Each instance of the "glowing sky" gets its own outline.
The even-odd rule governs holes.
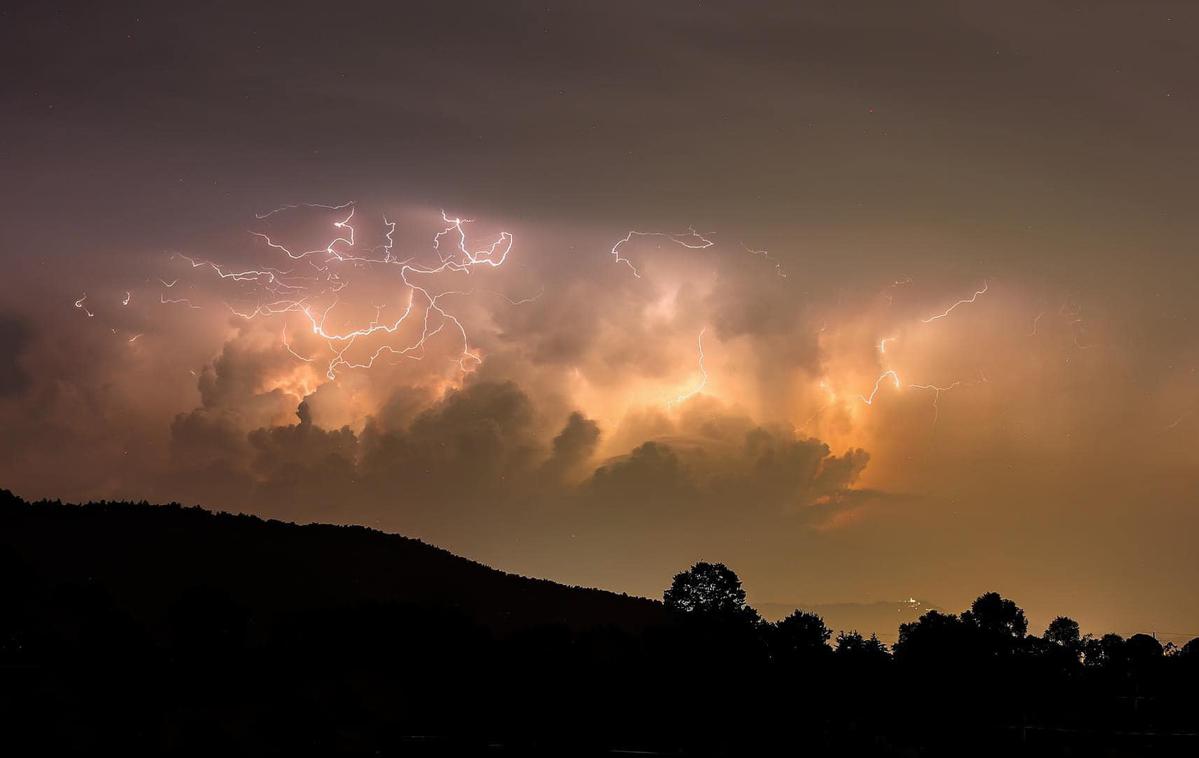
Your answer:
[[[1090,629],[1198,635],[1199,401],[1194,194],[1198,178],[1194,4],[831,4],[595,4],[590,9],[526,3],[331,5],[295,3],[283,14],[217,4],[200,11],[138,3],[70,11],[34,5],[1,11],[0,63],[11,75],[1,92],[0,484],[26,497],[171,499],[301,521],[363,523],[412,535],[507,570],[653,596],[694,559],[724,560],[742,574],[753,600],[818,603],[918,597],[955,610],[991,588],[1015,598],[1038,623],[1065,612]]]

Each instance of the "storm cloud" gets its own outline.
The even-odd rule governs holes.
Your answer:
[[[1199,620],[1193,554],[1199,403],[1194,193],[1195,9],[1186,4],[980,4],[606,3],[602,6],[472,2],[419,6],[295,2],[286,12],[221,3],[193,7],[120,3],[72,10],[17,2],[0,22],[0,62],[11,75],[0,123],[0,257],[0,484],[28,497],[172,499],[287,519],[361,523],[411,534],[510,570],[650,595],[696,558],[729,561],[759,600],[829,602],[916,596],[957,608],[988,587],[1018,598],[1030,613],[1067,612],[1091,629],[1191,629]],[[463,218],[471,252],[507,231],[514,242],[505,264],[402,277],[400,260],[435,269],[457,242],[441,212]],[[325,255],[352,206],[355,244]],[[434,293],[452,320],[431,312],[411,281]]]

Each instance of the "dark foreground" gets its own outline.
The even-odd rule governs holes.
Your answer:
[[[639,753],[706,755],[1199,755],[1199,639],[1179,649],[1164,648],[1149,636],[1084,638],[1063,618],[1041,636],[1028,635],[1023,615],[1011,602],[988,593],[960,616],[932,613],[904,629],[894,651],[854,634],[831,639],[819,618],[802,612],[770,625],[745,605],[733,572],[701,563],[679,576],[662,603],[503,574],[415,541],[358,528],[302,527],[172,506],[28,504],[0,491],[0,738],[8,754],[137,754],[592,755]]]

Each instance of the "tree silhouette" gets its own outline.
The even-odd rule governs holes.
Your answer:
[[[827,643],[832,634],[821,617],[813,613],[796,610],[792,614],[772,625],[769,636],[772,654],[776,660],[782,662],[813,661],[827,656],[832,652]]]
[[[1163,657],[1164,649],[1160,642],[1152,636],[1145,634],[1134,634],[1126,642],[1124,648],[1124,655],[1129,664],[1140,669],[1147,669],[1155,664]]]
[[[1188,658],[1193,658],[1199,661],[1199,637],[1196,637],[1184,644],[1179,651],[1179,655]]]
[[[1111,668],[1116,666],[1124,660],[1124,639],[1118,634],[1110,633],[1098,638],[1087,638],[1083,644],[1085,666],[1093,668]]]
[[[947,666],[962,658],[968,647],[968,628],[957,615],[930,610],[914,622],[901,624],[898,639],[894,647],[895,656],[899,661],[911,662],[919,666]]]
[[[840,632],[836,638],[835,653],[837,658],[851,661],[868,663],[873,662],[884,662],[890,658],[886,645],[880,641],[876,635],[872,633],[869,638],[864,638],[858,631]]]
[[[756,623],[761,621],[757,611],[745,603],[746,594],[736,573],[723,564],[717,563],[698,562],[689,569],[676,575],[671,586],[664,592],[663,601],[667,608],[680,613]]]
[[[996,592],[990,592],[982,595],[973,602],[970,610],[963,613],[961,617],[962,621],[977,628],[986,633],[1000,637],[1017,639],[1025,637],[1028,623],[1024,613],[1013,601],[1004,598]]]
[[[1070,651],[1080,651],[1082,643],[1079,624],[1074,620],[1064,616],[1058,616],[1049,623],[1044,635],[1045,641],[1052,644]]]

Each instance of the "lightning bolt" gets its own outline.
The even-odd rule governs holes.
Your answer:
[[[259,220],[263,220],[279,213],[289,210],[304,208],[316,208],[332,210],[340,210],[353,205],[355,201],[351,201],[338,205],[333,205],[313,203],[290,204],[281,206],[264,213],[256,213],[255,218]]]
[[[982,289],[975,291],[971,297],[957,301],[942,312],[921,320],[921,323],[927,324],[946,317],[960,306],[973,303],[982,295],[988,291],[988,283],[984,281]]]
[[[315,204],[306,206],[284,206],[263,214],[256,215],[260,219],[264,219],[282,211],[297,207],[310,207],[337,210],[350,209],[345,217],[333,223],[334,228],[339,230],[349,229],[345,235],[336,237],[324,247],[298,253],[294,253],[284,245],[274,242],[271,237],[264,233],[251,231],[251,234],[263,240],[268,246],[281,251],[294,260],[301,260],[313,255],[324,254],[338,261],[343,261],[354,258],[344,257],[335,247],[340,243],[350,248],[354,247],[355,241],[355,229],[349,222],[353,219],[356,209],[352,201],[338,206],[331,206]]]
[[[315,361],[315,358],[309,358],[301,355],[293,349],[287,339],[287,335],[286,324],[283,329],[281,339],[285,349],[295,357],[304,362],[311,362]]]
[[[893,381],[895,389],[901,389],[901,382],[897,373],[893,370],[888,370],[879,375],[869,396],[859,395],[859,397],[867,406],[872,405],[884,379],[890,377]]]
[[[1045,311],[1040,311],[1037,315],[1033,320],[1032,325],[1032,329],[1028,336],[1032,337],[1037,335],[1038,331],[1038,325],[1041,318],[1045,315]]]
[[[1080,336],[1084,333],[1084,329],[1082,325],[1083,320],[1081,316],[1083,306],[1071,303],[1068,298],[1059,309],[1059,315],[1065,319],[1070,329],[1074,345],[1079,349],[1086,349],[1091,346],[1080,343]]]
[[[534,302],[546,292],[544,286],[531,296],[516,298],[494,290],[460,285],[476,280],[470,275],[504,266],[513,250],[514,236],[505,231],[479,245],[465,229],[474,221],[441,211],[441,228],[432,235],[431,250],[408,257],[395,255],[397,222],[382,215],[382,243],[370,249],[359,245],[357,227],[367,223],[354,202],[338,204],[298,204],[281,206],[254,216],[261,222],[288,211],[312,208],[323,212],[333,230],[309,249],[312,240],[296,245],[267,228],[248,232],[263,245],[262,254],[279,255],[280,266],[241,267],[178,252],[171,257],[187,264],[189,276],[204,276],[239,287],[237,304],[224,303],[231,313],[243,319],[283,317],[279,343],[295,360],[322,365],[326,378],[334,382],[342,371],[370,368],[386,357],[422,360],[428,356],[430,341],[450,339],[456,348],[450,358],[464,374],[478,367],[484,359],[453,305],[477,293],[492,293],[514,307]],[[339,318],[354,301],[345,291],[361,281],[362,272],[391,272],[399,278],[394,311],[378,305],[372,318],[364,324],[358,316],[348,325]],[[685,233],[630,230],[608,249],[614,263],[626,265],[637,279],[641,273],[625,252],[635,238],[652,238],[690,250],[704,250],[716,245],[710,235],[689,227]],[[705,391],[710,380],[704,350],[705,326],[696,337],[698,379],[694,387],[667,400],[666,406],[678,405]],[[888,382],[898,391],[905,386],[887,358],[869,394],[856,395],[867,407],[872,405]],[[947,385],[914,382],[906,387],[933,392],[933,424],[937,423],[941,394],[972,383],[959,380]],[[919,322],[926,325],[947,317],[963,305],[971,304],[990,290],[986,279],[979,290]],[[161,281],[160,303],[201,309],[187,298],[168,298],[165,294],[181,280]],[[780,279],[788,276],[767,250],[742,245],[746,253],[769,261]],[[313,339],[324,342],[329,352],[325,354],[302,338],[298,344],[291,339],[299,325]],[[877,342],[878,355],[886,356],[898,336],[885,336]],[[1065,304],[1061,313],[1077,325],[1079,308],[1068,313]],[[89,315],[86,293],[74,304]],[[891,283],[891,290],[912,282],[909,277]],[[836,394],[823,382],[826,392],[836,401]],[[122,305],[128,305],[132,295],[127,290]],[[132,343],[142,336],[138,333],[127,340]]]
[[[934,391],[933,407],[934,411],[933,422],[934,428],[939,417],[939,403],[942,393],[946,392],[962,385],[962,383],[959,379],[946,386],[940,386],[929,384],[910,384],[909,387],[914,389],[929,390]]]
[[[265,281],[265,286],[274,292],[279,289],[296,290],[304,289],[304,285],[294,285],[286,283],[285,278],[290,272],[274,269],[231,271],[213,262],[198,260],[183,254],[176,254],[177,257],[186,261],[194,268],[207,267],[214,271],[220,278],[240,282],[246,281],[259,282]]]
[[[747,253],[765,258],[772,262],[774,266],[776,275],[781,278],[787,278],[787,274],[782,269],[781,263],[771,257],[769,251],[764,249],[753,249],[743,244],[742,246]]]
[[[698,232],[693,227],[689,227],[686,233],[651,232],[631,230],[611,247],[610,252],[616,263],[626,265],[632,272],[635,278],[641,278],[638,270],[631,261],[620,254],[619,249],[629,243],[633,237],[652,237],[665,238],[676,244],[688,249],[698,250],[712,247],[715,243]]]
[[[1165,427],[1166,430],[1172,430],[1176,428],[1189,416],[1193,413],[1193,409],[1185,412],[1180,415],[1172,422]]]
[[[160,304],[184,304],[190,309],[201,309],[201,307],[192,303],[189,299],[185,298],[171,299],[166,298],[164,294],[160,294]]]
[[[704,390],[708,382],[709,377],[704,363],[705,359],[703,348],[703,337],[706,332],[706,327],[699,332],[697,339],[698,369],[701,376],[701,380],[696,387],[689,391],[678,395],[672,400],[667,403],[668,407],[679,404],[695,396]]]
[[[194,269],[208,270],[223,280],[255,284],[277,298],[247,311],[225,303],[232,313],[246,319],[298,312],[306,319],[310,333],[326,342],[333,356],[326,367],[326,376],[333,381],[341,369],[368,369],[385,353],[420,360],[430,339],[444,331],[455,333],[462,347],[455,361],[464,373],[482,362],[482,356],[472,347],[464,323],[445,305],[448,299],[473,292],[459,289],[435,290],[431,284],[441,275],[470,274],[475,270],[500,268],[506,261],[514,243],[512,234],[503,231],[492,243],[475,249],[469,244],[465,226],[473,220],[441,213],[444,227],[433,236],[432,247],[437,261],[431,264],[416,263],[414,258],[400,260],[393,255],[395,222],[383,217],[385,243],[362,255],[356,253],[355,206],[352,202],[338,205],[308,204],[283,206],[255,216],[261,220],[291,209],[314,208],[337,212],[333,239],[322,247],[295,251],[263,232],[251,231],[252,235],[291,260],[305,263],[318,275],[304,276],[276,268],[233,269],[214,262],[177,254]],[[368,324],[339,332],[329,327],[330,315],[342,301],[336,295],[351,283],[336,269],[343,264],[396,267],[407,296],[407,304],[396,320],[381,321],[381,307]],[[419,321],[420,333],[405,346],[386,344],[378,347],[364,360],[349,359],[347,352],[365,338],[394,335],[409,323]],[[306,362],[315,361],[293,349],[284,329],[281,343],[295,357]],[[525,304],[540,297],[544,290],[531,297],[517,300],[500,295],[513,305]],[[317,301],[331,296],[332,300],[319,307]]]
[[[518,306],[528,304],[539,300],[545,292],[544,286],[541,286],[536,294],[517,300],[515,300],[502,293],[494,293],[505,300],[509,305]]]
[[[74,302],[74,307],[83,310],[89,318],[94,317],[94,313],[87,308],[84,304],[87,299],[87,294],[83,293],[81,297]]]

